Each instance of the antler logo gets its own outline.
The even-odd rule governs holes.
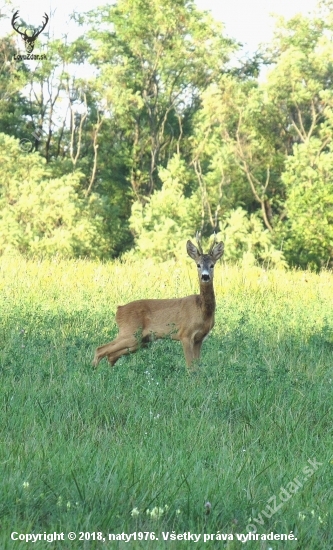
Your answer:
[[[32,53],[34,49],[36,39],[39,36],[46,26],[49,20],[48,14],[44,14],[45,21],[44,21],[40,30],[38,28],[33,30],[33,34],[30,36],[28,35],[26,29],[23,33],[19,29],[22,25],[15,26],[16,21],[18,17],[19,9],[13,15],[11,23],[14,30],[21,35],[25,43],[25,48],[28,54]]]

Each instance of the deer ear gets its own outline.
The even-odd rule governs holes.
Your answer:
[[[199,255],[198,250],[194,244],[189,240],[188,239],[186,246],[188,255],[194,260],[196,260],[197,259]]]
[[[220,258],[221,258],[224,252],[224,244],[225,243],[222,242],[218,243],[214,246],[211,254],[215,262]]]

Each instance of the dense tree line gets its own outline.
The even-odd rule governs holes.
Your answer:
[[[77,26],[82,26],[82,36],[74,41],[52,39],[35,44],[48,55],[36,64],[14,60],[18,38],[13,31],[0,40],[0,254],[18,252],[31,256],[59,254],[71,257],[81,256],[111,258],[124,254],[168,258],[182,253],[183,241],[199,229],[208,236],[215,228],[226,242],[226,260],[244,262],[319,268],[333,265],[333,157],[332,142],[333,120],[333,0],[321,0],[312,16],[297,15],[290,20],[278,19],[273,42],[249,59],[236,62],[239,44],[225,37],[224,28],[207,13],[198,10],[192,0],[119,0],[115,3],[76,17]]]

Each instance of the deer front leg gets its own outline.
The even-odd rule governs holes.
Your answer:
[[[203,338],[202,340],[195,342],[193,346],[193,351],[194,359],[196,360],[200,360],[201,346],[202,348]]]
[[[181,340],[188,369],[192,371],[196,370],[194,364],[194,360],[196,359],[195,354],[194,348],[194,344],[193,340],[189,337],[183,337],[182,340]]]

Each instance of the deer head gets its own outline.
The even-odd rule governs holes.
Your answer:
[[[200,237],[197,231],[196,238],[198,248],[190,241],[187,242],[187,252],[190,257],[195,261],[197,265],[200,284],[212,283],[213,278],[213,274],[214,266],[217,260],[223,255],[224,249],[224,243],[216,243],[216,236],[214,232],[214,240],[207,254],[204,254],[201,243]]]
[[[35,42],[37,38],[45,28],[49,20],[48,16],[45,12],[44,16],[45,20],[42,25],[41,29],[34,29],[32,34],[30,37],[27,33],[27,31],[21,32],[19,29],[21,25],[15,26],[16,21],[18,17],[19,9],[13,15],[11,23],[14,30],[21,35],[25,43],[25,48],[27,53],[31,53],[34,49]]]

